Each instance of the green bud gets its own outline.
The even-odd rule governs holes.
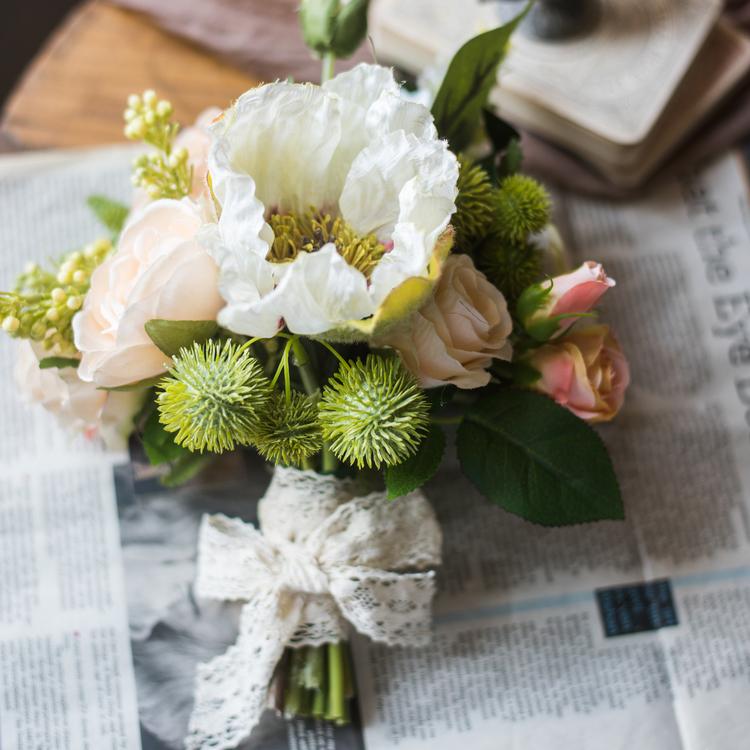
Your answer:
[[[496,221],[494,225],[503,238],[512,243],[524,243],[530,235],[540,232],[549,222],[551,204],[549,195],[541,185],[531,178],[520,174],[514,174],[504,179],[496,192]]]
[[[339,58],[348,57],[356,50],[365,38],[367,30],[367,16],[369,0],[350,0],[344,4],[339,0],[302,0],[300,8],[300,20],[305,43],[321,56],[330,53]]]
[[[319,405],[319,416],[325,440],[330,442],[331,449],[338,458],[361,469],[365,466],[375,468],[398,465],[414,454],[429,428],[429,402],[414,378],[396,357],[387,357],[371,354],[364,361],[358,360],[340,368],[324,390]]]

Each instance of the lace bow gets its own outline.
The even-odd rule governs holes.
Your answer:
[[[377,641],[392,645],[425,645],[430,638],[431,604],[435,587],[434,572],[398,572],[433,567],[440,563],[441,532],[431,507],[420,491],[390,502],[382,492],[356,497],[353,483],[287,468],[278,468],[258,509],[262,533],[240,520],[220,515],[204,516],[200,533],[196,594],[210,598],[244,601],[237,640],[224,654],[198,667],[195,700],[186,746],[189,750],[234,748],[249,735],[267,705],[269,683],[286,646],[318,645],[345,639],[349,626]]]

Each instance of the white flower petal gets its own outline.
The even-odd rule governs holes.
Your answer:
[[[312,335],[322,333],[351,319],[360,319],[370,315],[375,311],[368,293],[366,278],[362,273],[348,264],[340,255],[333,244],[329,243],[315,253],[302,253],[290,266],[273,295],[283,300],[283,317],[290,331],[301,334]]]
[[[233,221],[257,218],[252,201],[260,201],[265,207],[283,212],[303,213],[311,204],[320,207],[334,205],[342,185],[330,182],[329,165],[341,138],[342,121],[340,100],[315,85],[280,82],[252,89],[241,96],[231,111],[226,116],[228,123],[218,123],[217,140],[211,154],[211,171],[215,192],[224,209],[219,223],[225,222],[226,211]],[[251,191],[249,195],[236,194],[238,189]]]

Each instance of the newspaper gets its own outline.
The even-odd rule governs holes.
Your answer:
[[[31,410],[20,402],[12,378],[15,344],[4,335],[0,340],[0,650],[0,749],[8,750],[136,750],[139,745],[135,684],[129,642],[112,466],[128,459],[123,455],[110,455],[83,438],[72,439],[58,428],[52,416],[40,409]],[[128,193],[126,162],[118,151],[116,158],[104,158],[98,166],[81,155],[4,157],[0,162],[0,288],[7,288],[26,262],[59,255],[102,233],[81,198],[99,191],[119,198]]]
[[[383,648],[356,637],[354,645],[361,720],[344,730],[313,722],[285,722],[270,712],[245,746],[246,750],[413,750],[467,747],[491,750],[572,747],[581,750],[608,748],[739,750],[750,730],[750,419],[750,238],[744,168],[737,155],[729,155],[701,172],[660,186],[638,202],[617,205],[556,193],[557,220],[576,259],[601,259],[619,284],[602,305],[631,361],[634,383],[620,420],[601,429],[621,479],[628,520],[561,529],[534,527],[483,500],[460,474],[453,456],[426,489],[444,525],[445,544],[432,647],[417,650]],[[203,511],[218,510],[252,520],[269,474],[251,453],[226,456],[199,481],[175,491],[163,489],[133,443],[130,456],[110,456],[58,432],[47,416],[19,405],[10,381],[13,343],[3,340],[0,359],[0,477],[0,748],[157,750],[180,747],[187,726],[195,664],[225,650],[236,635],[236,607],[199,601],[191,595],[198,521]],[[23,156],[0,162],[0,287],[8,285],[27,259],[53,255],[97,235],[82,200],[92,191],[127,199],[127,153],[104,150],[93,160],[79,154],[48,165]]]

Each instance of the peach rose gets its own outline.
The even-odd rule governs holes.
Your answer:
[[[164,199],[153,202],[133,215],[123,231],[116,250],[92,275],[91,286],[81,310],[73,320],[75,345],[82,355],[78,373],[82,380],[95,382],[97,386],[116,387],[159,375],[168,368],[170,361],[152,342],[145,330],[145,323],[154,318],[173,320],[214,320],[224,303],[218,292],[218,272],[215,263],[194,238],[203,223],[200,208],[187,198],[180,201]]]
[[[577,314],[589,312],[608,289],[615,286],[615,280],[608,277],[602,265],[593,261],[586,261],[575,271],[552,278],[552,289],[542,294],[548,287],[549,282],[543,282],[532,287],[524,293],[519,301],[519,314],[524,325],[528,329],[541,322],[565,316],[557,322],[557,328],[552,330],[555,337],[567,330],[575,321]],[[528,302],[528,309],[524,309]]]
[[[61,425],[75,432],[81,432],[90,438],[100,436],[111,450],[123,449],[133,428],[133,417],[143,401],[144,391],[137,391],[117,393],[98,390],[94,384],[82,381],[74,368],[62,368],[39,369],[39,358],[48,355],[26,340],[19,341],[18,356],[14,371],[15,379],[23,400],[30,404],[37,404],[56,416]]]
[[[611,420],[620,410],[630,378],[628,364],[616,339],[607,325],[596,325],[572,331],[562,340],[544,345],[534,351],[526,361],[542,375],[533,387],[537,390],[546,394],[581,418],[593,423]]]
[[[503,294],[475,268],[471,259],[465,255],[452,255],[447,260],[433,296],[421,309],[410,318],[408,326],[393,331],[376,344],[392,347],[399,352],[406,366],[419,380],[422,387],[434,387],[450,383],[464,390],[485,386],[491,378],[487,370],[493,358],[511,360],[512,348],[508,339],[512,330],[512,321]]]

